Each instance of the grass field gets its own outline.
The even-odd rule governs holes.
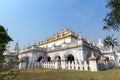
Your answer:
[[[117,69],[114,69],[103,71],[94,72],[84,71],[66,70],[62,70],[48,69],[24,69],[20,70],[16,78],[14,79],[17,80],[120,80],[120,68],[115,68]]]

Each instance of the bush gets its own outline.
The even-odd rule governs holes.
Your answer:
[[[0,80],[13,80],[16,76],[18,72],[17,70],[7,69],[9,68],[4,67],[2,68],[0,68]]]

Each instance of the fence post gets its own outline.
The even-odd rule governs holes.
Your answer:
[[[22,67],[22,62],[20,62],[19,65],[19,69],[23,68]]]
[[[84,63],[84,70],[87,71],[88,71],[88,65],[86,61]]]
[[[92,51],[91,56],[89,59],[89,63],[90,71],[98,71],[97,63],[96,58],[93,53]]]
[[[44,60],[43,58],[40,62],[40,67],[43,68],[44,68]]]
[[[58,69],[59,67],[59,58],[57,56],[57,59],[55,61],[55,69]]]
[[[61,61],[61,67],[62,69],[66,69],[66,61],[67,60],[63,59]]]

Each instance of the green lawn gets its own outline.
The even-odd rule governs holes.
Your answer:
[[[120,68],[118,69],[114,69],[103,71],[94,72],[84,71],[67,70],[63,70],[47,69],[24,69],[20,70],[15,80],[120,80]]]

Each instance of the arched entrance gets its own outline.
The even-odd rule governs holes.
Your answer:
[[[74,56],[71,54],[69,54],[66,58],[66,59],[69,63],[70,60],[70,62],[74,61]]]
[[[43,58],[41,55],[37,60],[37,62],[40,62]]]
[[[51,59],[48,55],[47,60],[49,63],[51,60]]]
[[[58,62],[59,69],[61,66],[61,57],[60,56],[56,56],[55,59],[55,60],[59,61]]]

